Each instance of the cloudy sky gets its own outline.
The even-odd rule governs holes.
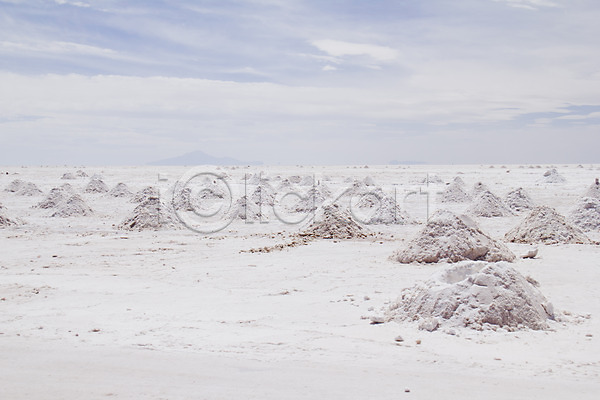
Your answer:
[[[600,163],[600,2],[593,0],[178,0],[0,0],[0,165],[41,164],[142,164],[196,150],[215,155],[274,164],[383,164],[392,160],[437,163]]]

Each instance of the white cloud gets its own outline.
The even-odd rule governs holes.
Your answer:
[[[114,56],[117,54],[114,50],[76,43],[70,42],[56,41],[44,42],[40,41],[20,42],[2,41],[0,44],[0,51],[12,52],[17,51],[23,51],[41,53],[68,54],[76,54],[102,56]]]
[[[334,66],[330,65],[326,65],[321,69],[324,71],[334,71],[339,69]]]
[[[90,4],[78,1],[58,0],[54,0],[55,2],[56,3],[60,5],[70,5],[78,7],[83,7],[85,8],[90,7]]]
[[[396,60],[399,56],[398,51],[392,48],[378,45],[356,43],[334,40],[327,40],[315,40],[310,43],[320,50],[334,57],[355,56],[367,56],[377,61],[382,62]]]
[[[584,114],[586,115],[579,114],[567,115],[558,117],[555,119],[562,120],[583,120],[595,118],[600,118],[600,112],[592,112],[594,113]]]
[[[506,3],[510,7],[527,9],[532,10],[536,10],[542,7],[560,7],[557,3],[547,0],[495,0],[493,1]]]

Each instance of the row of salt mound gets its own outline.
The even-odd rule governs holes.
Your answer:
[[[526,191],[521,187],[516,189],[509,192],[506,196],[504,201],[507,206],[513,211],[518,212],[530,210],[534,207],[534,203]]]
[[[173,209],[167,204],[161,201],[159,195],[155,195],[152,190],[146,190],[147,196],[139,201],[140,204],[137,205],[130,216],[123,221],[117,228],[121,229],[134,231],[168,229],[176,229],[181,227]]]
[[[42,191],[32,182],[28,182],[18,179],[11,182],[5,189],[6,193],[7,192],[13,193],[19,196],[34,196],[41,195]]]
[[[456,262],[467,260],[478,260],[491,262],[502,261],[514,261],[516,257],[503,243],[495,240],[480,230],[476,223],[464,214],[459,216],[447,210],[437,210],[429,220],[424,228],[408,244],[406,248],[396,253],[393,258],[401,263],[419,263]]]
[[[388,309],[387,320],[408,321],[418,321],[421,329],[434,330],[438,327],[466,327],[478,330],[503,328],[511,331],[527,328],[535,330],[545,330],[549,328],[548,320],[554,320],[554,311],[552,305],[535,285],[535,281],[526,278],[515,269],[505,262],[491,263],[466,261],[448,267],[442,271],[435,274],[429,279],[410,288],[404,289],[396,302]]]
[[[320,213],[316,216],[315,220],[311,221],[298,235],[304,238],[311,239],[319,238],[322,239],[354,239],[367,237],[369,233],[368,230],[357,223],[348,212],[336,204],[322,206]]]
[[[517,226],[505,234],[505,240],[516,243],[527,243],[532,244],[536,243],[549,244],[591,244],[590,239],[578,228],[568,223],[565,218],[554,209],[547,206],[538,206],[533,209],[527,217]]]
[[[504,204],[501,199],[489,191],[486,190],[479,193],[472,204],[466,211],[467,214],[479,217],[503,217],[513,215],[512,211],[507,207]]]
[[[585,231],[600,230],[600,199],[595,197],[582,197],[579,201],[574,209],[569,216],[569,220],[576,226]]]

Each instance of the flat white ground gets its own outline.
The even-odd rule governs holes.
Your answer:
[[[420,331],[414,323],[369,324],[369,316],[380,314],[404,287],[427,277],[445,265],[400,265],[389,258],[420,229],[420,225],[368,227],[379,235],[362,240],[339,241],[325,240],[266,254],[240,251],[285,242],[302,226],[281,224],[272,218],[265,224],[236,221],[218,233],[205,235],[187,229],[135,232],[116,229],[136,206],[127,199],[82,192],[89,178],[65,181],[59,177],[77,168],[28,168],[0,167],[0,200],[9,214],[27,222],[18,228],[0,228],[0,399],[122,398],[185,399],[252,399],[339,398],[350,399],[513,398],[597,398],[600,388],[600,245],[540,245],[537,259],[516,261],[515,268],[539,281],[541,290],[558,310],[572,312],[572,323],[551,322],[551,331],[494,332],[459,329],[456,334]],[[241,175],[261,171],[268,177],[314,176],[336,190],[351,185],[343,180],[370,177],[387,192],[398,191],[399,205],[421,221],[440,204],[407,192],[440,190],[444,186],[420,182],[429,174],[436,174],[446,182],[459,175],[469,187],[481,180],[499,197],[522,185],[537,203],[550,205],[567,215],[600,171],[597,166],[556,166],[567,181],[561,184],[543,184],[543,174],[549,166],[494,166],[274,167],[209,169],[218,173],[227,172],[237,195],[242,194]],[[46,196],[23,197],[2,191],[14,178],[34,182],[47,194],[51,188],[70,182],[96,212],[93,217],[49,218],[50,211],[32,207]],[[84,171],[101,175],[110,188],[122,181],[135,191],[152,184],[166,192],[188,169],[151,167],[88,168]],[[477,220],[484,231],[499,239],[525,215]],[[507,244],[518,255],[525,253],[530,246]],[[600,239],[597,231],[588,236]],[[457,212],[467,207],[454,205]],[[403,342],[394,341],[401,334]]]

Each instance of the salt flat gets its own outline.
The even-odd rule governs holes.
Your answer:
[[[551,206],[567,217],[600,172],[598,165],[454,166],[284,167],[207,167],[205,173],[226,174],[234,200],[254,190],[253,175],[268,178],[273,187],[289,177],[308,177],[332,190],[332,197],[368,177],[416,220],[412,224],[364,225],[371,235],[364,239],[320,240],[268,252],[248,252],[252,249],[290,242],[305,225],[280,222],[266,204],[261,219],[236,220],[217,232],[205,234],[183,227],[129,232],[118,227],[138,206],[127,199],[84,190],[95,173],[111,188],[122,181],[134,192],[152,184],[160,190],[162,199],[171,200],[170,189],[191,170],[183,167],[82,167],[88,176],[65,180],[62,174],[78,170],[72,167],[0,168],[0,201],[6,214],[24,223],[0,229],[2,256],[0,260],[0,393],[3,398],[233,398],[433,398],[480,398],[566,398],[595,398],[600,388],[600,261],[600,247],[596,244],[536,245],[539,255],[533,259],[517,259],[513,267],[540,282],[540,289],[565,319],[549,322],[550,330],[479,330],[468,329],[424,331],[415,323],[393,321],[370,325],[370,317],[382,315],[403,289],[447,266],[443,264],[398,264],[391,256],[406,245],[422,227],[428,214],[441,207],[462,213],[469,205],[440,203],[435,194],[459,175],[469,191],[479,181],[500,197],[522,186],[536,204]],[[51,216],[51,210],[35,208],[53,188],[68,182],[94,212],[91,216],[60,218]],[[505,217],[473,218],[486,233],[499,240],[525,217],[525,212]],[[16,179],[34,183],[43,193],[25,197],[2,190]],[[555,167],[565,182],[548,182],[543,174]],[[518,256],[528,251],[532,245],[504,243]],[[600,231],[585,232],[593,240],[600,240]]]

